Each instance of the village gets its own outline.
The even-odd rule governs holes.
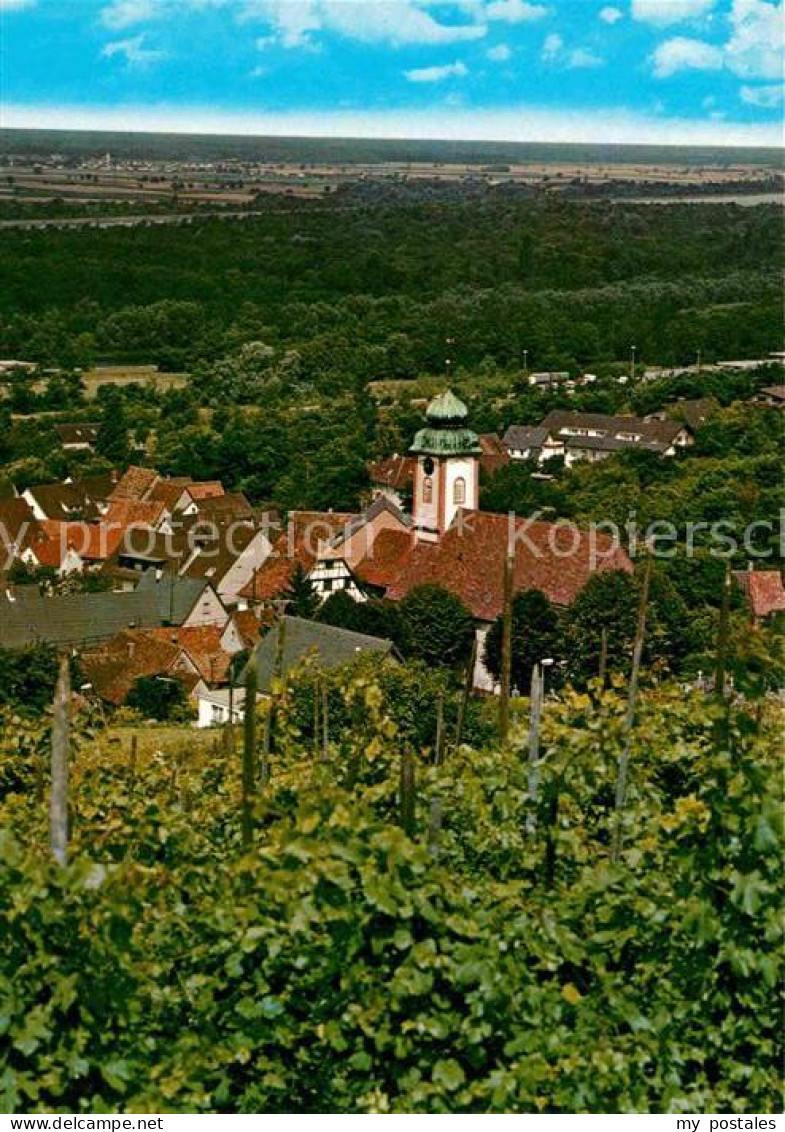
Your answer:
[[[514,594],[537,589],[556,609],[568,610],[595,571],[633,572],[634,562],[610,537],[552,522],[480,510],[480,477],[519,462],[535,477],[548,480],[548,461],[599,461],[633,449],[668,460],[693,445],[699,428],[718,408],[712,400],[678,401],[645,418],[561,410],[550,412],[538,426],[511,426],[503,436],[473,432],[466,405],[448,389],[428,403],[424,423],[406,454],[390,456],[370,467],[371,495],[361,512],[258,510],[242,493],[226,491],[222,484],[161,475],[152,468],[133,465],[93,477],[29,487],[0,503],[4,563],[0,610],[0,649],[23,649],[45,644],[72,651],[82,675],[81,694],[111,710],[130,704],[148,705],[138,690],[178,686],[186,719],[200,727],[239,722],[244,712],[244,670],[255,657],[259,696],[269,696],[273,680],[307,661],[323,669],[339,668],[367,652],[397,664],[401,659],[391,639],[321,622],[318,611],[339,593],[359,604],[374,601],[399,603],[419,587],[440,586],[462,602],[475,624],[470,687],[475,694],[494,694],[500,687],[484,660],[488,632],[505,611],[505,586]],[[736,575],[754,624],[785,610],[785,592],[779,570],[751,569]],[[89,451],[96,442],[97,425],[56,425],[64,451]],[[756,401],[768,408],[784,405],[783,386],[762,389]]]

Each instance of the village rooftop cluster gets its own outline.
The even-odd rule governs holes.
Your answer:
[[[668,459],[693,444],[696,431],[717,407],[710,399],[684,402],[646,418],[554,411],[535,427],[512,426],[503,437],[471,431],[466,405],[449,390],[433,399],[408,452],[372,466],[373,496],[361,513],[293,511],[283,524],[278,513],[255,510],[243,494],[224,491],[222,483],[163,476],[141,465],[85,479],[30,487],[0,503],[4,566],[0,603],[0,647],[21,648],[43,642],[77,651],[86,677],[84,691],[117,708],[142,676],[181,682],[203,727],[239,718],[243,706],[236,661],[255,651],[261,694],[270,686],[278,634],[284,623],[286,670],[310,656],[323,667],[334,667],[364,652],[393,655],[390,641],[284,615],[294,582],[308,584],[319,603],[341,590],[358,603],[375,596],[397,602],[422,585],[440,585],[461,599],[474,620],[477,645],[472,684],[476,692],[493,693],[496,683],[484,665],[484,640],[504,607],[505,570],[509,559],[514,592],[539,589],[557,609],[568,609],[596,570],[633,571],[631,557],[611,536],[547,521],[484,512],[479,509],[480,475],[516,461],[529,460],[533,475],[545,475],[550,459],[599,461],[631,447]],[[759,621],[785,608],[785,592],[778,571],[757,570],[738,577],[753,617]],[[85,424],[59,427],[63,448],[91,448],[96,429]],[[774,386],[766,395],[781,403],[783,390]]]

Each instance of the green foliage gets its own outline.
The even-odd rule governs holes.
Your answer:
[[[455,668],[467,659],[470,652],[474,630],[471,614],[458,597],[439,585],[426,584],[413,588],[400,604],[402,617],[407,627],[410,655],[430,665]]]
[[[26,713],[38,714],[51,704],[57,672],[57,655],[54,646],[47,644],[38,644],[22,649],[0,649],[0,707],[9,706]],[[73,681],[79,680],[78,667],[74,663],[72,671]]]
[[[70,866],[60,869],[47,859],[45,806],[19,787],[2,804],[0,899],[5,931],[0,960],[3,1108],[12,1112],[279,1112],[338,1113],[419,1113],[779,1111],[781,1064],[778,984],[781,818],[776,719],[765,717],[760,731],[745,714],[732,715],[726,744],[716,746],[713,708],[667,684],[643,695],[634,743],[622,859],[612,866],[607,852],[616,760],[623,738],[624,696],[616,690],[564,698],[546,709],[542,734],[541,795],[531,827],[524,728],[513,729],[511,749],[453,749],[440,769],[418,758],[416,828],[409,839],[394,820],[400,742],[374,680],[361,674],[342,686],[364,721],[332,744],[327,762],[286,742],[257,805],[254,845],[243,855],[239,844],[239,757],[225,751],[138,758],[80,741],[72,773],[75,822]],[[438,861],[425,846],[425,826],[433,797],[443,800],[444,820]],[[5,745],[0,764],[18,755]]]
[[[609,669],[627,673],[630,666],[640,599],[639,585],[635,577],[618,570],[605,570],[593,574],[568,611],[566,622],[566,651],[569,677],[575,683],[582,684],[598,674],[603,628],[607,635],[607,660]],[[644,655],[647,664],[678,669],[694,638],[689,613],[666,574],[657,566],[653,571],[649,597]]]
[[[282,598],[287,602],[286,611],[288,615],[301,618],[310,619],[314,617],[320,606],[319,598],[308,578],[305,570],[299,561],[295,566],[286,590],[282,594]]]
[[[555,666],[561,663],[564,655],[563,632],[558,615],[546,596],[535,588],[514,595],[512,606],[512,641],[511,672],[512,684],[522,694],[528,695],[533,667],[544,659],[552,658],[556,664],[548,670],[548,681],[550,689],[559,683],[559,669]],[[502,661],[503,618],[500,614],[491,627],[485,640],[484,659],[486,666],[496,679],[500,678]]]
[[[127,706],[138,711],[146,718],[161,721],[182,718],[186,703],[186,697],[183,685],[175,678],[166,678],[158,676],[141,676],[135,680],[126,698]]]

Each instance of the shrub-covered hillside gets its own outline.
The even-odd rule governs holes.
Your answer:
[[[347,675],[342,687],[348,725],[316,750],[286,695],[278,704],[277,752],[259,777],[251,845],[240,840],[241,754],[222,742],[205,755],[185,735],[179,756],[133,754],[77,727],[72,768],[72,844],[66,869],[51,863],[47,839],[46,733],[8,714],[2,719],[0,897],[5,942],[0,952],[0,1089],[5,1110],[60,1112],[588,1112],[777,1111],[779,1100],[777,981],[780,788],[775,719],[734,711],[727,729],[706,699],[665,683],[645,691],[633,743],[621,856],[613,862],[609,845],[625,700],[622,687],[565,693],[546,707],[536,790],[527,765],[525,717],[514,725],[510,745],[461,746],[435,767],[432,748],[413,748],[391,717],[381,686],[363,672]],[[413,758],[415,792],[401,788],[401,767]]]

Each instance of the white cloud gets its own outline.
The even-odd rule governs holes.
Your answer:
[[[512,52],[509,46],[502,44],[491,48],[486,52],[487,58],[493,61],[500,62],[508,61],[512,57]]]
[[[543,18],[548,12],[548,8],[540,4],[528,2],[528,0],[492,0],[485,10],[486,17],[492,21],[497,20],[513,24],[536,21]]]
[[[477,20],[461,23],[442,23],[423,6],[423,0],[296,0],[245,0],[242,16],[244,22],[260,20],[269,24],[281,45],[290,48],[305,47],[318,32],[329,32],[363,42],[386,42],[394,46],[413,44],[448,44],[479,39],[485,36],[487,29],[485,24]],[[481,10],[472,4],[471,11],[478,14]]]
[[[655,76],[659,78],[666,78],[678,72],[688,70],[720,70],[723,66],[723,51],[717,47],[700,40],[683,37],[675,37],[661,43],[651,56]]]
[[[557,33],[553,33],[548,35],[544,41],[541,53],[541,57],[547,61],[553,60],[559,57],[564,48],[564,42],[561,36]]]
[[[703,16],[714,7],[716,0],[632,0],[631,7],[631,14],[634,19],[654,24],[658,26],[667,26]]]
[[[261,112],[222,112],[210,106],[118,105],[110,108],[74,105],[23,105],[7,103],[4,107],[4,125],[8,128],[73,129],[199,133],[259,136],[299,136],[433,139],[481,141],[568,142],[631,144],[754,146],[780,147],[781,141],[780,123],[712,122],[702,118],[663,118],[613,107],[560,110],[529,104],[468,114],[461,107],[449,112],[442,106],[420,111],[407,109],[405,116],[399,110],[268,113]]]
[[[732,35],[725,48],[728,68],[741,78],[781,79],[783,72],[782,47],[785,33],[785,7],[782,2],[763,0],[734,0],[731,12]]]
[[[697,39],[677,37],[661,42],[651,57],[656,77],[664,78],[684,70],[717,70],[725,68],[742,79],[780,79],[783,73],[782,54],[783,32],[785,28],[785,7],[782,0],[733,0],[730,14],[731,36],[725,44],[715,45]]]
[[[8,11],[17,11],[35,6],[37,0],[0,0],[0,13]]]
[[[577,48],[570,52],[568,58],[568,65],[572,68],[580,69],[600,66],[604,64],[604,59],[589,49],[581,48]]]
[[[611,26],[623,18],[623,13],[619,8],[611,6],[606,6],[601,9],[599,13],[599,19]]]
[[[102,56],[109,58],[119,55],[124,57],[129,66],[145,66],[157,61],[165,56],[165,52],[144,47],[145,34],[141,33],[137,36],[108,43],[101,52]]]
[[[785,103],[785,84],[772,84],[755,87],[741,86],[740,95],[742,101],[750,105],[767,109],[775,109]]]
[[[458,61],[452,64],[415,69],[404,72],[405,76],[410,82],[421,83],[431,83],[440,82],[453,77],[465,77],[468,73],[468,69],[462,62]]]
[[[112,30],[121,30],[139,23],[147,21],[155,17],[157,13],[154,0],[114,0],[111,4],[101,12],[101,21],[104,26]]]
[[[561,35],[557,33],[552,33],[545,38],[541,51],[541,57],[545,62],[554,63],[559,63],[567,68],[576,69],[590,68],[603,65],[604,60],[592,50],[581,47],[568,50]]]

